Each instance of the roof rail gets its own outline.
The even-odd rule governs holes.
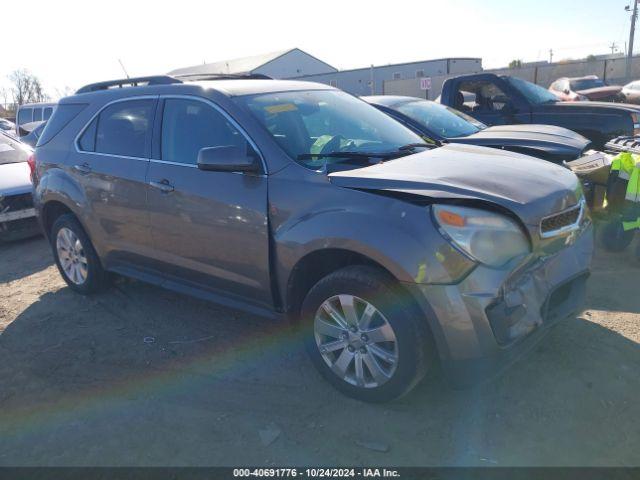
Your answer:
[[[106,90],[115,87],[122,88],[126,86],[136,87],[141,84],[148,85],[162,85],[182,83],[182,81],[174,77],[164,75],[140,77],[122,79],[100,82],[86,85],[75,92],[78,94]]]
[[[210,73],[193,73],[189,74],[177,74],[172,77],[178,79],[183,79],[187,81],[213,80],[234,79],[265,79],[269,80],[273,78],[272,77],[262,74],[253,73],[243,74]]]

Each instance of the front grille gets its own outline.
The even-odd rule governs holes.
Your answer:
[[[605,152],[615,154],[622,152],[640,153],[640,138],[632,136],[621,136],[611,140],[605,144]]]
[[[33,199],[31,193],[24,194],[3,197],[0,194],[0,213],[4,213],[11,212],[33,208]]]
[[[541,235],[544,237],[550,237],[562,233],[567,230],[577,227],[581,219],[585,202],[581,201],[580,203],[573,207],[560,213],[549,216],[542,219],[540,226]]]

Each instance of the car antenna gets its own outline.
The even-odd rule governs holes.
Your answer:
[[[127,79],[130,79],[130,77],[121,59],[118,59],[118,61],[122,69],[125,74]]]

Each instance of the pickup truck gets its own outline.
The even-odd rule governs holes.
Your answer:
[[[523,124],[544,124],[560,126],[576,132],[591,140],[593,149],[602,149],[609,140],[621,136],[634,136],[640,134],[640,107],[635,105],[585,101],[586,102],[560,102],[557,97],[547,90],[530,82],[515,77],[485,73],[454,77],[444,82],[440,102],[463,112],[488,125]]]

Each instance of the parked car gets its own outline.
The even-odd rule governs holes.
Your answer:
[[[640,107],[628,104],[596,102],[561,102],[548,90],[519,78],[488,73],[480,73],[460,76],[444,81],[441,103],[459,110],[488,125],[521,124],[544,124],[560,126],[579,133],[590,140],[594,149],[602,150],[606,142],[619,136],[632,136],[640,134]],[[462,91],[474,93],[475,99],[472,106],[468,106],[459,95]]]
[[[32,185],[30,177],[30,168],[28,160],[32,153],[32,149],[0,130],[0,241],[10,241],[36,235],[40,233],[32,198]]]
[[[560,101],[574,101],[587,100],[611,102],[617,102],[625,100],[621,94],[623,87],[607,85],[605,82],[594,75],[589,76],[568,78],[568,77],[559,78],[550,85],[549,89]]]
[[[193,82],[165,76],[107,82],[82,87],[76,95],[61,101],[36,147],[35,203],[60,273],[71,289],[87,295],[103,287],[112,271],[271,318],[288,318],[298,323],[308,353],[320,373],[344,394],[368,401],[386,401],[406,393],[439,362],[457,384],[482,380],[533,345],[550,327],[582,306],[593,246],[592,226],[577,177],[565,168],[516,153],[468,145],[449,145],[435,149],[407,128],[361,100],[329,86],[307,82],[239,78],[220,75]]]
[[[21,137],[28,134],[31,130],[24,129],[24,126],[33,122],[38,122],[47,121],[55,110],[57,103],[33,103],[31,104],[25,104],[20,106],[16,115],[16,131],[18,136]]]
[[[2,118],[0,118],[0,129],[4,132],[15,133],[15,124],[12,122],[6,119]]]
[[[457,143],[470,144],[509,150],[530,155],[557,163],[574,160],[582,156],[591,142],[582,136],[565,128],[547,125],[505,125],[489,127],[470,116],[447,106],[419,98],[387,95],[362,97],[366,101],[402,123],[428,142],[437,143]]]
[[[47,122],[45,120],[40,122],[34,122],[27,124],[22,127],[23,130],[29,132],[23,136],[20,140],[30,146],[34,148],[43,132]]]
[[[625,85],[622,89],[621,94],[624,98],[624,102],[629,103],[636,104],[640,104],[640,80],[636,80]]]

